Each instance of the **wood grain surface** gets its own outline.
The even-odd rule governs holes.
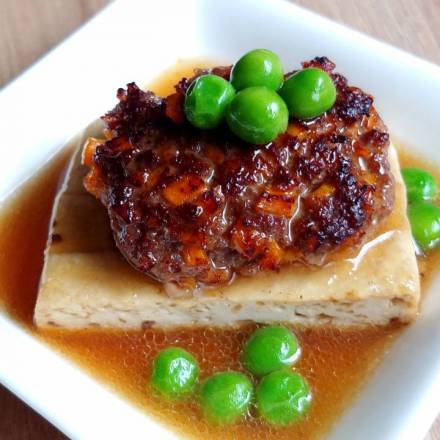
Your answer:
[[[107,0],[0,0],[0,87],[7,83],[107,4]],[[440,65],[440,0],[295,0],[298,4],[421,56]],[[46,421],[0,385],[0,439],[17,440],[57,440],[67,438]],[[434,425],[425,440],[440,440],[440,417]]]

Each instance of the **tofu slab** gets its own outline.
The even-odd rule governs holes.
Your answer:
[[[49,237],[34,318],[36,325],[42,327],[56,326],[70,328],[103,327],[138,328],[153,326],[164,327],[196,325],[229,325],[250,320],[260,322],[288,322],[307,326],[328,325],[343,327],[361,326],[369,324],[385,325],[392,320],[411,321],[417,314],[420,297],[419,273],[409,225],[406,215],[406,196],[395,149],[390,148],[390,161],[396,182],[395,207],[373,238],[360,248],[357,255],[336,260],[320,268],[286,266],[278,273],[263,273],[251,278],[238,277],[232,284],[194,297],[173,298],[166,295],[162,286],[132,268],[117,251],[114,245],[105,208],[83,189],[82,179],[87,170],[81,164],[81,147],[88,136],[102,137],[102,126],[95,122],[77,140],[77,147],[62,187],[54,204],[52,227]]]

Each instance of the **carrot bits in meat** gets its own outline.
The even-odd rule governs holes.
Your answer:
[[[193,200],[199,195],[204,192],[207,188],[203,180],[199,177],[193,174],[188,174],[181,177],[177,180],[166,185],[162,192],[163,197],[170,203],[176,207]]]
[[[263,269],[268,270],[276,270],[281,264],[284,256],[284,252],[275,240],[271,240],[267,243],[263,257],[260,261],[260,265]]]
[[[185,263],[189,266],[195,266],[206,265],[208,261],[208,257],[206,253],[202,248],[195,246],[186,246],[183,252],[183,256]]]
[[[257,210],[262,213],[267,214],[271,214],[286,217],[290,217],[294,214],[295,210],[295,202],[290,199],[286,199],[281,196],[270,195],[266,193],[259,198],[256,206]]]
[[[83,165],[90,167],[92,167],[93,163],[93,155],[95,154],[96,148],[97,146],[105,143],[106,141],[104,140],[91,137],[89,137],[86,141],[83,148],[82,157],[82,161]]]

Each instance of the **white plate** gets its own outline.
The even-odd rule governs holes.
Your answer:
[[[144,83],[179,59],[200,56],[234,60],[245,51],[257,47],[266,47],[280,53],[287,69],[317,55],[327,55],[337,63],[337,70],[349,77],[350,83],[358,85],[376,96],[376,105],[393,134],[411,148],[438,160],[440,144],[440,71],[438,67],[280,0],[162,0],[158,2],[116,2],[21,76],[0,94],[0,131],[2,135],[0,171],[0,200],[10,193],[59,149],[68,137],[114,105],[115,88],[134,80]],[[90,378],[25,332],[5,315],[0,314],[0,381],[72,438],[91,439],[151,438],[170,439],[174,436]],[[399,339],[354,405],[337,424],[330,438],[341,440],[421,440],[440,409],[440,277],[436,278],[424,303],[420,317]]]

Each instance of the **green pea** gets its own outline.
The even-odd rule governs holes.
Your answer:
[[[301,70],[295,73],[288,79],[284,83],[279,93],[286,103],[291,116],[300,119],[310,119],[318,116],[331,108],[336,100],[336,88],[330,76],[324,71],[314,67]]]
[[[153,363],[153,369],[151,379],[153,388],[166,397],[172,399],[178,399],[192,392],[199,376],[199,368],[197,362],[194,357],[185,350],[177,347],[172,347],[163,350],[157,355]]]
[[[248,87],[263,86],[273,90],[278,90],[283,82],[283,70],[281,62],[278,56],[270,50],[264,49],[257,49],[249,52],[239,59],[237,63],[233,67],[231,74],[231,82],[237,91]]]
[[[245,141],[254,144],[263,144],[271,141],[287,129],[288,121],[288,113],[286,105],[276,92],[264,87],[251,87],[238,92],[232,101],[226,113],[226,120],[232,132]]]
[[[211,129],[219,126],[222,122],[227,108],[235,95],[235,90],[229,82],[216,75],[209,74],[198,77],[191,85],[187,91],[184,104],[184,109],[186,117],[191,124],[200,129]]]
[[[268,326],[257,330],[253,333],[247,342],[243,350],[243,363],[250,372],[256,375],[263,375],[282,368],[286,366],[291,366],[297,361],[300,355],[300,348],[296,337],[290,330],[282,326]]]
[[[408,214],[411,225],[413,236],[420,248],[425,251],[434,248],[440,241],[440,207],[431,203],[421,203],[409,207]]]
[[[312,397],[309,386],[303,377],[296,373],[284,370],[278,370],[264,377],[256,388],[256,395],[257,407],[261,416],[267,421],[273,424],[278,425],[285,426],[297,421],[306,413],[310,406]]]
[[[411,203],[422,201],[426,201],[435,199],[437,192],[437,185],[433,176],[429,173],[421,169],[415,168],[404,168],[401,170],[407,191],[408,201]]]
[[[219,423],[231,423],[241,416],[245,414],[249,407],[253,394],[253,385],[247,376],[238,372],[219,372],[210,377],[202,384],[200,392],[200,399],[205,415],[212,421]]]

